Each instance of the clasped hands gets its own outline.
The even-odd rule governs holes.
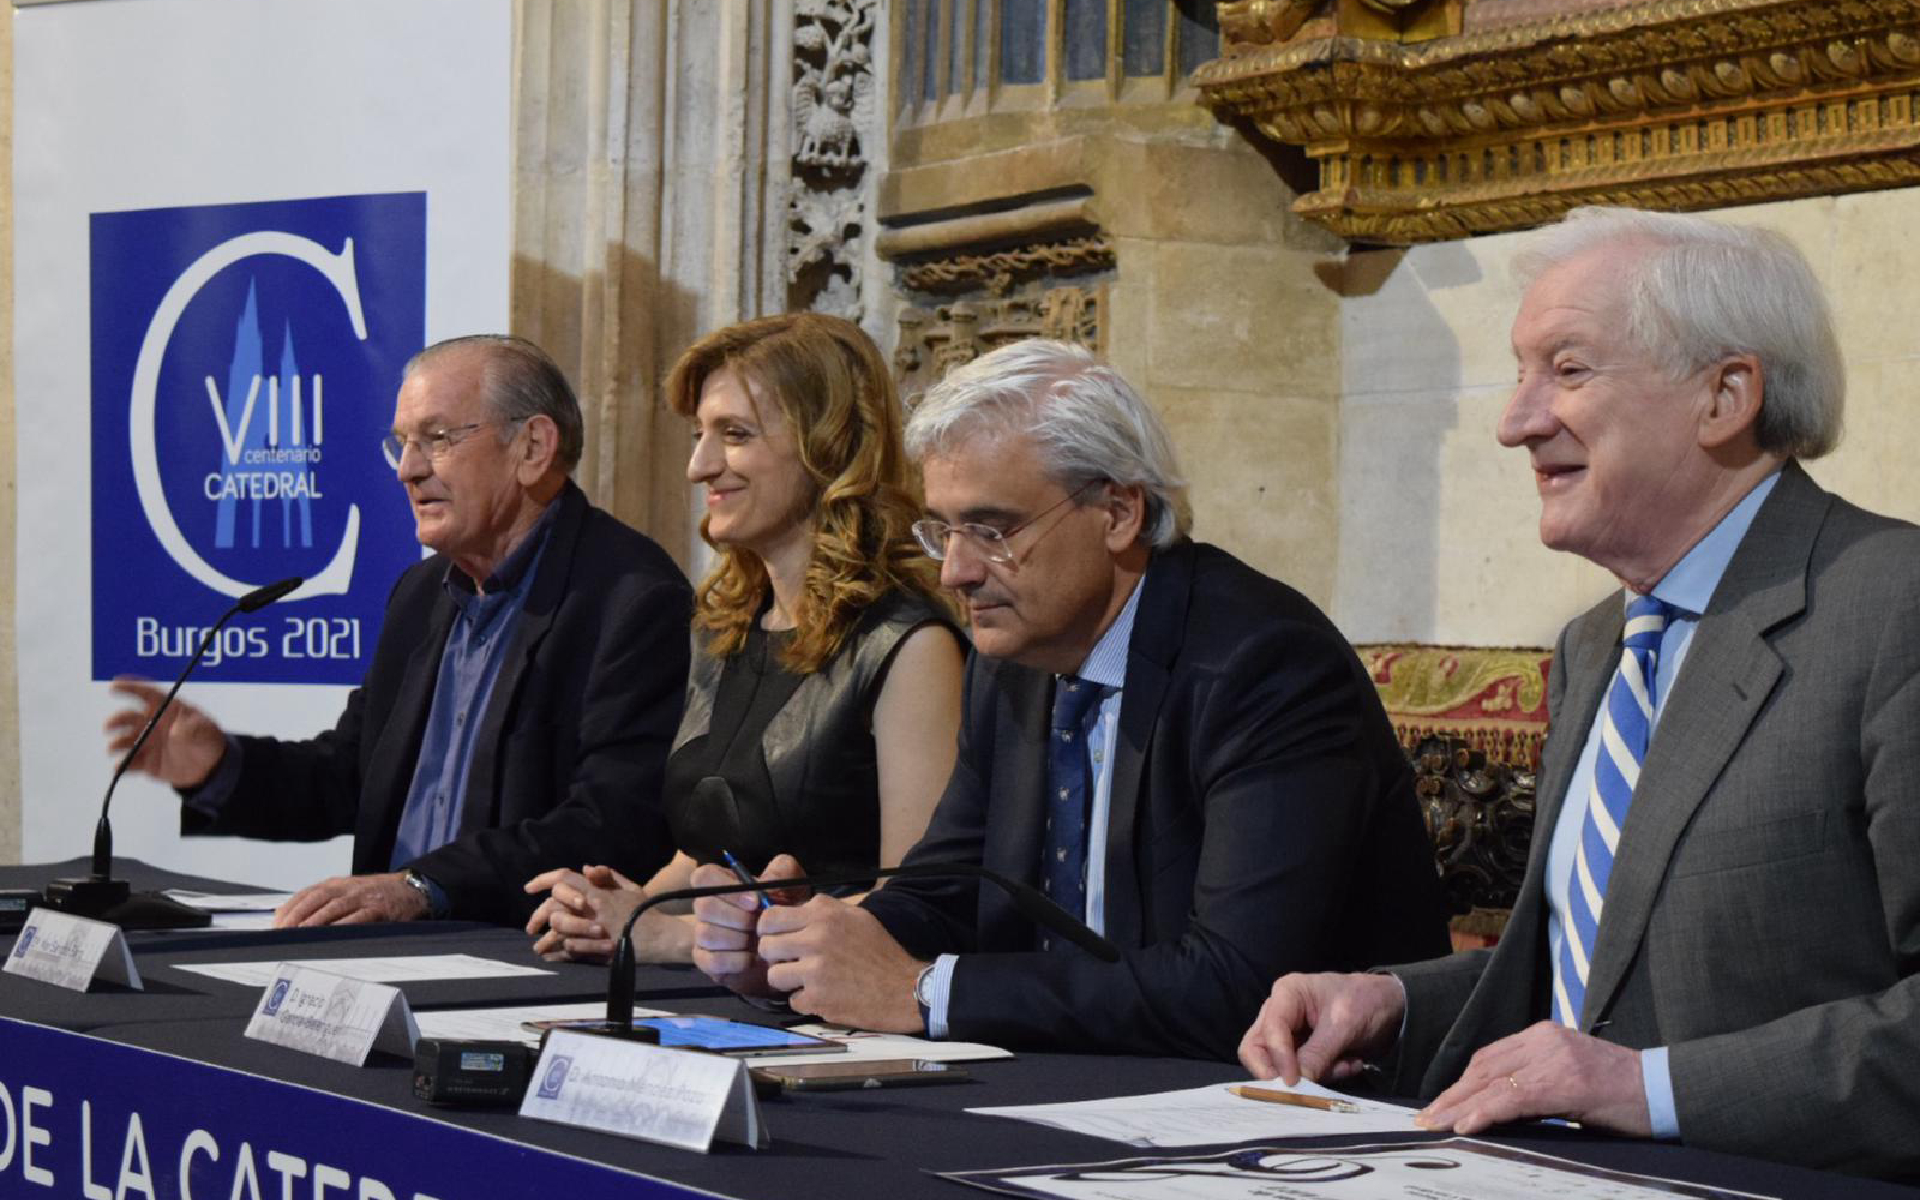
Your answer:
[[[1471,1135],[1500,1123],[1556,1116],[1631,1136],[1650,1136],[1651,1126],[1638,1053],[1546,1020],[1476,1051],[1463,1075],[1415,1116],[1421,1127]],[[1290,1086],[1304,1077],[1324,1084],[1350,1078],[1361,1071],[1365,1062],[1388,1052],[1398,1038],[1406,1008],[1405,990],[1397,978],[1378,974],[1294,974],[1279,979],[1238,1049],[1241,1062],[1257,1079],[1279,1078]]]
[[[794,1010],[838,1025],[884,1032],[919,1033],[925,1030],[912,988],[924,963],[910,956],[865,908],[833,897],[777,889],[778,880],[802,877],[801,865],[789,854],[774,858],[759,878],[770,888],[777,904],[766,908],[756,892],[703,897],[694,902],[693,962],[708,976],[745,997],[784,997]],[[719,886],[738,881],[727,869],[710,863],[694,870],[692,887]]]

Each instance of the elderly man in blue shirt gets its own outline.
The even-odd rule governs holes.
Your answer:
[[[394,587],[368,674],[333,729],[305,742],[230,735],[197,707],[176,702],[132,766],[180,789],[183,832],[288,840],[354,835],[352,873],[298,891],[275,915],[286,926],[446,917],[520,923],[532,907],[519,884],[543,869],[592,859],[646,876],[671,855],[657,796],[666,752],[678,718],[687,669],[691,593],[683,575],[658,545],[589,504],[569,478],[583,447],[578,401],[557,366],[534,345],[510,336],[474,336],[438,343],[407,364],[386,449],[414,512],[418,539],[436,554],[408,570]],[[109,744],[116,752],[131,744],[162,695],[150,684],[120,679],[113,688],[133,702],[107,721]]]

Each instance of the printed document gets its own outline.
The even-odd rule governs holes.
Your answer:
[[[1344,1101],[1358,1112],[1340,1112],[1262,1102],[1235,1095],[1227,1083],[1170,1092],[1079,1102],[969,1109],[974,1113],[1019,1119],[1148,1148],[1212,1145],[1271,1138],[1323,1137],[1353,1134],[1400,1133],[1414,1130],[1412,1108],[1345,1095],[1304,1080],[1286,1091]],[[1259,1086],[1284,1088],[1278,1081]]]
[[[1764,1200],[1752,1194],[1601,1168],[1563,1158],[1473,1139],[1449,1138],[1324,1148],[1259,1146],[1196,1156],[1146,1156],[1113,1161],[949,1173],[942,1177],[1005,1195],[1043,1200],[1266,1200],[1276,1197],[1305,1200],[1324,1195],[1335,1200],[1671,1200],[1675,1196],[1704,1200]]]
[[[351,958],[277,959],[263,962],[172,964],[176,969],[246,986],[263,988],[274,978],[276,968],[283,962],[309,966],[337,975],[365,981],[390,984],[484,978],[551,975],[553,971],[462,954]]]

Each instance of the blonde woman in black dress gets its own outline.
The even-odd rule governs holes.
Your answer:
[[[709,334],[684,355],[668,377],[668,404],[694,423],[688,478],[702,488],[703,534],[718,556],[699,592],[687,706],[667,767],[663,803],[678,851],[644,886],[603,865],[548,871],[525,886],[548,895],[528,925],[538,951],[552,957],[604,959],[627,917],[646,895],[685,886],[696,865],[732,855],[756,872],[778,851],[794,852],[809,872],[843,872],[896,864],[922,833],[953,765],[964,644],[937,589],[937,569],[916,546],[908,527],[920,515],[901,441],[901,414],[884,358],[857,325],[821,314],[788,314],[749,322]],[[636,930],[638,956],[652,962],[690,958],[690,916],[661,907],[645,914]]]

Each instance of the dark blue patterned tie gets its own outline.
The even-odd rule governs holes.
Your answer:
[[[1086,908],[1085,868],[1087,851],[1087,825],[1092,793],[1092,779],[1087,740],[1087,717],[1105,693],[1103,686],[1070,676],[1057,678],[1049,737],[1048,814],[1042,875],[1047,895],[1069,913],[1081,918]],[[1042,936],[1041,947],[1050,948],[1052,939]]]

